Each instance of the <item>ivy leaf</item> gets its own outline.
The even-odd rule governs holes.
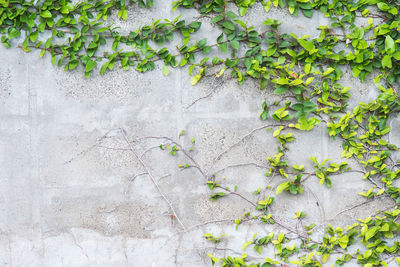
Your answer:
[[[197,21],[193,22],[189,25],[194,31],[196,31],[200,28],[202,23],[200,22],[195,22]]]
[[[116,51],[118,47],[120,42],[120,38],[116,38],[115,40],[114,38],[114,41],[112,45],[112,50],[115,51]]]
[[[231,11],[227,11],[229,12],[226,12],[226,16],[232,19],[234,19],[238,17],[236,14]]]
[[[383,11],[386,11],[392,14],[393,15],[397,15],[398,11],[397,8],[389,6],[389,5],[383,2],[381,2],[377,4],[378,8]]]
[[[205,46],[202,51],[203,51],[204,54],[206,54],[210,53],[211,49],[211,46]]]
[[[1,41],[3,45],[7,48],[10,48],[11,46],[9,39],[5,36],[3,36],[5,35],[1,36]]]
[[[285,183],[282,183],[279,185],[278,186],[276,189],[276,195],[280,194],[280,193],[289,187],[289,183],[287,182],[283,182]]]
[[[274,94],[278,94],[277,95],[286,93],[287,92],[289,88],[286,86],[281,86],[277,85],[275,91],[274,89]]]
[[[226,194],[223,192],[220,192],[216,193],[210,196],[210,199],[214,201],[218,199],[219,198],[224,197]]]
[[[68,64],[69,71],[70,70],[72,70],[78,66],[79,62],[79,61],[75,59],[76,60],[71,60]]]
[[[379,228],[380,227],[375,226],[373,227],[372,227],[369,229],[368,230],[365,235],[365,240],[367,241],[374,236],[376,236],[374,235],[378,232]]]
[[[328,260],[330,256],[330,254],[326,253],[325,252],[322,256],[321,262],[324,263],[326,263]]]
[[[243,244],[241,249],[243,250],[247,248],[247,247],[253,243],[253,241],[248,241]]]
[[[224,17],[221,15],[213,17],[211,21],[212,23],[216,23],[222,20],[223,20]]]
[[[105,62],[107,63],[103,64],[100,70],[100,75],[103,75],[107,69],[109,64],[109,62]]]
[[[263,110],[260,115],[260,117],[262,120],[266,120],[268,117],[269,110],[266,102],[264,101],[262,105]]]
[[[305,49],[309,52],[315,49],[315,48],[314,44],[310,41],[309,41],[302,39],[298,39],[299,44]]]
[[[41,12],[40,11],[40,16],[44,18],[52,18],[52,15],[50,11],[46,10]]]
[[[94,61],[90,59],[89,59],[86,64],[85,67],[85,72],[90,72],[97,64],[98,63]]]
[[[263,249],[263,247],[261,246],[256,245],[255,247],[254,245],[254,249],[257,253],[261,254]]]
[[[121,10],[122,12],[121,16],[123,20],[127,20],[128,16],[128,12],[125,10]]]
[[[146,0],[148,8],[149,7],[153,7],[154,3],[154,1],[152,0]]]
[[[233,49],[234,48],[236,50],[238,50],[240,46],[239,42],[237,40],[234,40],[230,41],[230,43]]]
[[[21,34],[21,32],[17,29],[13,27],[10,27],[8,33],[9,39],[11,39],[19,37]]]
[[[35,42],[37,40],[38,36],[38,32],[36,31],[31,33],[29,39],[30,37],[31,42]]]
[[[165,64],[162,68],[162,73],[163,71],[164,76],[168,76],[169,74],[169,70],[167,66]]]
[[[227,53],[225,52],[229,52],[228,51],[227,43],[222,43],[217,46],[222,50],[220,51]]]
[[[382,60],[382,68],[386,68],[386,67],[390,69],[391,67],[392,69],[392,62],[391,58],[393,58],[389,55],[385,55]]]
[[[203,77],[199,74],[195,75],[194,75],[191,80],[191,85],[193,86],[198,83],[198,81]]]
[[[392,36],[387,35],[385,39],[385,51],[389,54],[391,54],[395,52],[395,45],[394,40],[390,37]]]
[[[261,78],[260,87],[261,90],[265,89],[268,84],[268,79],[264,78]]]
[[[312,9],[308,10],[304,9],[302,9],[302,11],[304,15],[305,16],[309,18],[312,18],[313,16],[313,14],[314,10]]]
[[[233,31],[235,30],[235,25],[230,21],[224,21],[222,24],[223,27]]]
[[[306,74],[309,74],[311,70],[311,64],[309,63],[305,65],[304,70]]]

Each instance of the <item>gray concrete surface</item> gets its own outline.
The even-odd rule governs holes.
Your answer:
[[[254,165],[267,166],[267,157],[276,153],[277,142],[265,130],[257,131],[214,162],[216,157],[254,129],[264,125],[258,118],[262,101],[273,98],[270,87],[261,92],[251,80],[241,86],[229,79],[217,87],[213,79],[206,80],[193,87],[189,84],[190,78],[184,70],[172,70],[170,76],[164,77],[159,69],[142,75],[132,71],[115,70],[103,76],[96,74],[90,79],[84,79],[81,69],[69,72],[53,67],[48,56],[40,60],[38,52],[24,53],[17,49],[7,49],[0,47],[0,266],[200,266],[211,266],[207,253],[221,256],[242,253],[241,246],[257,232],[261,235],[280,228],[256,223],[245,223],[236,230],[231,220],[254,208],[238,197],[230,196],[215,202],[209,200],[209,191],[202,176],[194,169],[180,170],[177,165],[189,162],[181,155],[173,157],[157,148],[149,149],[164,142],[160,140],[144,140],[133,144],[135,151],[143,156],[143,160],[151,171],[163,193],[169,200],[186,228],[184,232],[175,219],[171,221],[171,210],[147,175],[140,175],[144,169],[129,149],[119,128],[123,128],[130,140],[145,136],[165,136],[177,139],[188,149],[192,136],[196,141],[192,155],[201,166],[210,173],[223,169],[216,176],[232,188],[238,184],[238,192],[255,201],[259,198],[251,193],[261,186],[262,195],[268,193],[267,185],[275,186],[281,182],[280,178],[269,179],[264,176],[265,169]],[[306,223],[317,223],[319,232],[328,224],[343,225],[391,204],[384,199],[336,216],[341,211],[364,200],[355,193],[369,188],[369,184],[362,180],[361,174],[352,173],[333,177],[333,189],[319,186],[317,179],[309,179],[307,186],[315,195],[306,190],[302,196],[279,195],[273,208],[274,213],[283,222],[295,228],[294,213],[300,209],[307,213]],[[288,154],[292,164],[305,164],[310,167],[310,155],[319,159],[330,158],[340,163],[340,142],[329,139],[323,127],[316,127],[312,132],[305,134],[296,133],[296,140],[290,145]],[[311,21],[303,17],[291,18],[286,11],[273,10],[266,15],[261,6],[256,6],[245,16],[256,24],[269,17],[284,20],[283,31],[316,35],[315,25],[327,23],[325,18],[316,15]],[[118,22],[125,31],[158,17],[174,18],[177,14],[169,11],[169,1],[156,1],[153,10],[131,10],[128,22]],[[362,84],[350,74],[344,79],[357,99],[371,100],[374,90],[372,81]],[[202,236],[206,233],[227,234],[217,249]],[[258,258],[273,254],[273,250],[266,250],[261,257],[248,248],[245,252]],[[392,141],[400,144],[400,135],[393,132]],[[241,163],[251,163],[252,165],[223,168]],[[191,105],[196,99],[211,93],[210,96]],[[399,128],[399,120],[393,120],[393,126]],[[178,134],[184,129],[187,133],[178,139]],[[321,207],[317,206],[315,196],[320,200]]]

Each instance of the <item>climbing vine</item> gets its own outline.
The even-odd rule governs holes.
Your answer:
[[[244,241],[243,250],[252,248],[260,254],[264,248],[274,248],[275,257],[253,262],[247,255],[219,258],[209,254],[212,264],[224,266],[269,266],[291,264],[303,266],[321,266],[334,255],[338,266],[353,261],[365,266],[387,266],[392,263],[400,263],[399,220],[400,188],[395,184],[400,175],[399,162],[392,159],[392,153],[399,148],[388,139],[391,129],[388,123],[400,110],[400,102],[396,89],[400,81],[400,4],[394,0],[182,0],[174,1],[171,10],[195,9],[200,17],[187,21],[178,16],[174,19],[159,19],[125,34],[108,19],[114,16],[127,21],[129,9],[153,7],[153,0],[104,0],[73,2],[68,0],[54,1],[50,0],[42,1],[0,0],[0,31],[2,44],[8,48],[17,46],[26,52],[39,49],[41,58],[48,54],[53,65],[62,66],[67,71],[80,67],[88,78],[94,70],[103,74],[116,66],[141,72],[153,71],[158,65],[167,76],[172,68],[187,68],[193,86],[205,77],[232,78],[241,84],[250,79],[257,81],[260,89],[273,88],[273,94],[282,95],[281,100],[272,102],[264,101],[259,118],[268,123],[260,129],[270,130],[278,145],[276,154],[268,157],[266,176],[280,177],[281,183],[268,195],[263,196],[263,200],[255,203],[241,195],[236,188],[232,189],[224,185],[217,173],[206,173],[183,146],[171,139],[169,146],[159,146],[173,155],[182,152],[190,163],[181,164],[179,168],[196,168],[203,177],[210,191],[210,198],[214,200],[231,195],[242,198],[254,206],[254,211],[234,220],[238,229],[242,223],[251,220],[266,224],[278,224],[283,232],[254,235],[252,240]],[[331,188],[334,183],[332,177],[345,172],[359,172],[371,185],[371,189],[359,193],[369,201],[385,196],[393,201],[392,208],[359,220],[345,229],[328,225],[321,240],[313,238],[313,225],[303,225],[301,230],[289,228],[272,215],[271,209],[280,194],[303,194],[308,179],[316,178],[323,187]],[[304,165],[293,165],[287,157],[289,143],[295,140],[294,132],[309,131],[319,124],[325,125],[329,136],[342,141],[342,158],[356,160],[359,166],[358,170],[351,169],[346,161],[340,162],[310,157],[314,169],[306,170]],[[310,18],[317,12],[329,19],[329,24],[318,27],[320,37],[300,36],[281,32],[279,20],[264,19],[262,32],[255,29],[259,26],[243,20],[243,16],[253,5],[262,5],[267,16],[271,9],[282,8],[294,16],[303,15]],[[348,66],[361,81],[372,75],[379,94],[376,99],[368,103],[361,102],[350,110],[348,102],[352,88],[340,84],[344,68]],[[215,41],[195,35],[202,28],[202,21],[209,21],[219,33]],[[209,233],[204,237],[210,242],[219,243],[224,236],[216,237]],[[293,219],[300,221],[308,215],[300,210]],[[207,57],[213,51],[217,51],[219,56]],[[357,243],[363,245],[352,250]],[[260,188],[253,193],[260,194]]]

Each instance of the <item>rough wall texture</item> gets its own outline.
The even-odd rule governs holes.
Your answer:
[[[176,165],[188,162],[183,156],[172,156],[156,147],[165,141],[154,139],[142,139],[133,144],[133,150],[140,155],[165,196],[171,203],[187,229],[182,229],[176,219],[171,220],[171,210],[127,144],[122,128],[130,141],[145,136],[166,136],[178,140],[187,148],[191,147],[190,138],[197,140],[192,155],[208,174],[214,173],[232,187],[236,185],[242,194],[255,201],[259,198],[251,193],[260,186],[263,194],[267,193],[266,185],[275,186],[281,182],[279,178],[271,179],[264,176],[267,156],[275,155],[277,143],[266,130],[253,131],[266,124],[258,119],[262,101],[276,97],[271,94],[271,87],[261,92],[251,80],[240,86],[233,80],[206,79],[194,87],[190,86],[190,78],[184,70],[172,70],[168,77],[164,77],[159,69],[146,75],[130,71],[115,70],[103,76],[96,74],[85,80],[81,70],[66,72],[51,65],[48,57],[40,60],[38,52],[24,53],[17,49],[7,49],[0,47],[0,266],[210,266],[207,252],[220,255],[241,253],[241,244],[252,237],[255,232],[264,233],[278,227],[247,223],[236,230],[231,220],[254,208],[239,197],[230,196],[214,202],[209,200],[209,193],[203,177],[194,169],[180,170]],[[356,193],[369,188],[361,179],[362,174],[352,173],[334,177],[332,190],[321,187],[316,180],[310,180],[302,196],[279,195],[273,211],[280,220],[295,228],[294,213],[299,210],[307,211],[306,223],[316,222],[319,230],[329,223],[336,225],[352,223],[354,218],[366,216],[370,212],[391,205],[383,200],[337,215],[350,206],[363,201]],[[292,163],[311,165],[310,156],[340,162],[341,144],[328,138],[323,126],[305,134],[298,134],[295,142],[289,145]],[[255,26],[268,17],[283,20],[283,31],[317,36],[317,24],[326,24],[326,19],[316,16],[311,20],[303,17],[293,18],[283,10],[273,10],[267,15],[260,6],[250,10],[246,16]],[[173,18],[178,15],[170,11],[170,1],[156,1],[152,10],[130,9],[128,22],[117,22],[127,32],[158,17]],[[349,73],[343,82],[351,87],[354,105],[361,99],[368,101],[376,94],[372,82],[361,83]],[[202,237],[207,231],[216,235],[226,234],[224,241],[216,249]],[[212,28],[208,27],[198,34],[213,35]],[[393,133],[392,142],[400,144],[399,134]],[[270,255],[274,251],[267,251],[261,256],[254,255],[249,249],[248,254],[259,257]],[[182,128],[186,131],[185,136],[177,137]],[[392,127],[400,126],[395,120]]]

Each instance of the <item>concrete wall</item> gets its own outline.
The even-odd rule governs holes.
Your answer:
[[[209,200],[209,191],[202,176],[194,168],[182,170],[176,166],[189,162],[182,154],[174,157],[156,147],[165,141],[157,139],[141,139],[132,144],[133,152],[124,140],[123,128],[129,141],[146,136],[165,136],[178,140],[187,149],[191,148],[190,138],[195,138],[195,150],[190,154],[208,174],[219,171],[216,177],[232,188],[237,184],[239,192],[255,202],[268,193],[267,185],[274,187],[283,181],[279,178],[265,178],[266,157],[276,154],[277,143],[265,129],[249,133],[266,124],[258,119],[262,101],[274,99],[271,87],[261,92],[252,80],[240,86],[233,80],[218,81],[208,78],[192,88],[186,70],[171,70],[170,76],[164,78],[159,67],[156,71],[144,74],[117,69],[102,76],[95,74],[91,79],[84,79],[82,69],[70,72],[52,66],[49,57],[39,59],[39,50],[26,54],[16,48],[8,49],[0,47],[0,266],[211,266],[207,253],[218,255],[241,255],[241,245],[257,232],[261,235],[281,228],[257,223],[244,223],[236,231],[232,220],[255,208],[234,194],[214,202]],[[352,173],[333,177],[333,189],[319,186],[316,178],[309,179],[306,190],[301,196],[279,195],[273,207],[274,215],[290,227],[296,227],[296,221],[291,219],[299,209],[307,213],[306,223],[316,222],[320,231],[329,223],[342,226],[375,210],[390,206],[391,202],[381,200],[338,215],[343,210],[364,201],[357,193],[370,188],[369,184],[361,180],[362,174]],[[304,164],[311,170],[310,156],[340,162],[341,143],[328,138],[322,125],[305,134],[296,133],[297,140],[290,144],[288,153],[292,164]],[[311,20],[301,17],[293,18],[286,11],[273,10],[267,15],[261,6],[255,6],[246,16],[255,26],[268,17],[283,20],[282,31],[317,35],[316,25],[328,22],[318,14]],[[127,22],[118,22],[125,32],[159,17],[173,18],[179,14],[170,12],[170,1],[155,1],[155,8],[148,10],[131,8]],[[372,81],[362,84],[351,76],[351,69],[346,69],[346,77],[343,82],[351,87],[353,106],[360,98],[368,102],[375,94]],[[141,155],[144,163],[162,192],[174,208],[186,229],[182,229],[176,219],[171,220],[171,210],[148,175],[139,175],[146,171],[134,154]],[[227,235],[216,248],[202,236],[206,233]],[[204,19],[205,27],[197,36],[215,34]],[[259,256],[248,249],[250,255],[260,258],[273,254],[272,249]],[[260,197],[251,193],[259,187],[263,190]],[[184,128],[185,136],[177,137]],[[215,158],[228,149],[219,160]],[[244,136],[244,140],[233,147]]]

